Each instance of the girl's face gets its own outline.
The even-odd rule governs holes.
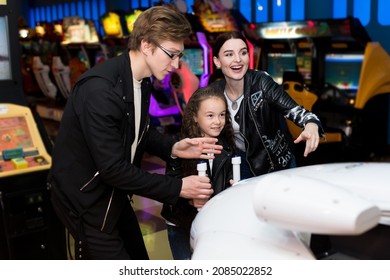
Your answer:
[[[206,99],[201,102],[197,114],[194,118],[195,122],[197,122],[200,129],[203,137],[215,137],[219,136],[225,125],[226,119],[226,105],[224,101],[220,98],[216,97],[212,97],[207,99]]]
[[[246,45],[244,41],[240,39],[228,39],[222,46],[218,54],[215,54],[213,59],[216,66],[221,69],[226,78],[237,80],[241,80],[243,78],[249,67],[249,53]]]

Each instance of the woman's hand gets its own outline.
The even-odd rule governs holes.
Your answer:
[[[316,150],[319,144],[320,139],[318,130],[319,128],[317,124],[313,123],[306,123],[305,128],[302,132],[294,142],[296,144],[302,141],[306,141],[306,145],[304,153],[304,157],[307,157],[309,153],[310,153]]]
[[[171,155],[172,157],[189,158],[209,159],[213,159],[215,154],[220,154],[223,146],[214,144],[219,140],[215,138],[200,137],[198,138],[186,138],[181,140],[177,142],[173,145]]]

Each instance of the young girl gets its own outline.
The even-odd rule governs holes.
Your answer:
[[[207,175],[209,176],[215,195],[229,187],[233,182],[231,159],[235,152],[235,147],[232,126],[226,100],[222,93],[213,88],[199,88],[191,97],[185,108],[183,118],[180,139],[191,137],[213,137],[218,138],[217,144],[222,145],[223,149],[220,154],[216,154],[214,159],[207,162]],[[161,214],[167,220],[168,233],[168,237],[172,253],[174,259],[191,259],[190,236],[190,228],[193,220],[198,211],[193,205],[193,201],[179,198],[176,204],[164,204]],[[166,171],[168,175],[181,178],[185,176],[197,174],[197,165],[200,159],[175,159],[167,163],[167,169]]]

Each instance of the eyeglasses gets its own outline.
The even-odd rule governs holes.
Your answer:
[[[159,47],[171,60],[175,60],[176,58],[180,58],[179,59],[183,57],[184,53],[183,52],[175,53],[172,52],[168,50],[160,45],[157,45],[157,47]]]

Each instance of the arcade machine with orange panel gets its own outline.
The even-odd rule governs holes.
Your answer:
[[[0,84],[2,94],[0,96],[0,245],[0,259],[66,259],[66,252],[65,229],[57,218],[51,206],[50,199],[50,189],[47,188],[46,181],[51,164],[51,159],[50,155],[52,143],[48,137],[38,115],[31,111],[27,104],[22,85],[19,63],[13,63],[19,60],[18,33],[15,13],[18,13],[13,0],[4,5],[0,5]]]

